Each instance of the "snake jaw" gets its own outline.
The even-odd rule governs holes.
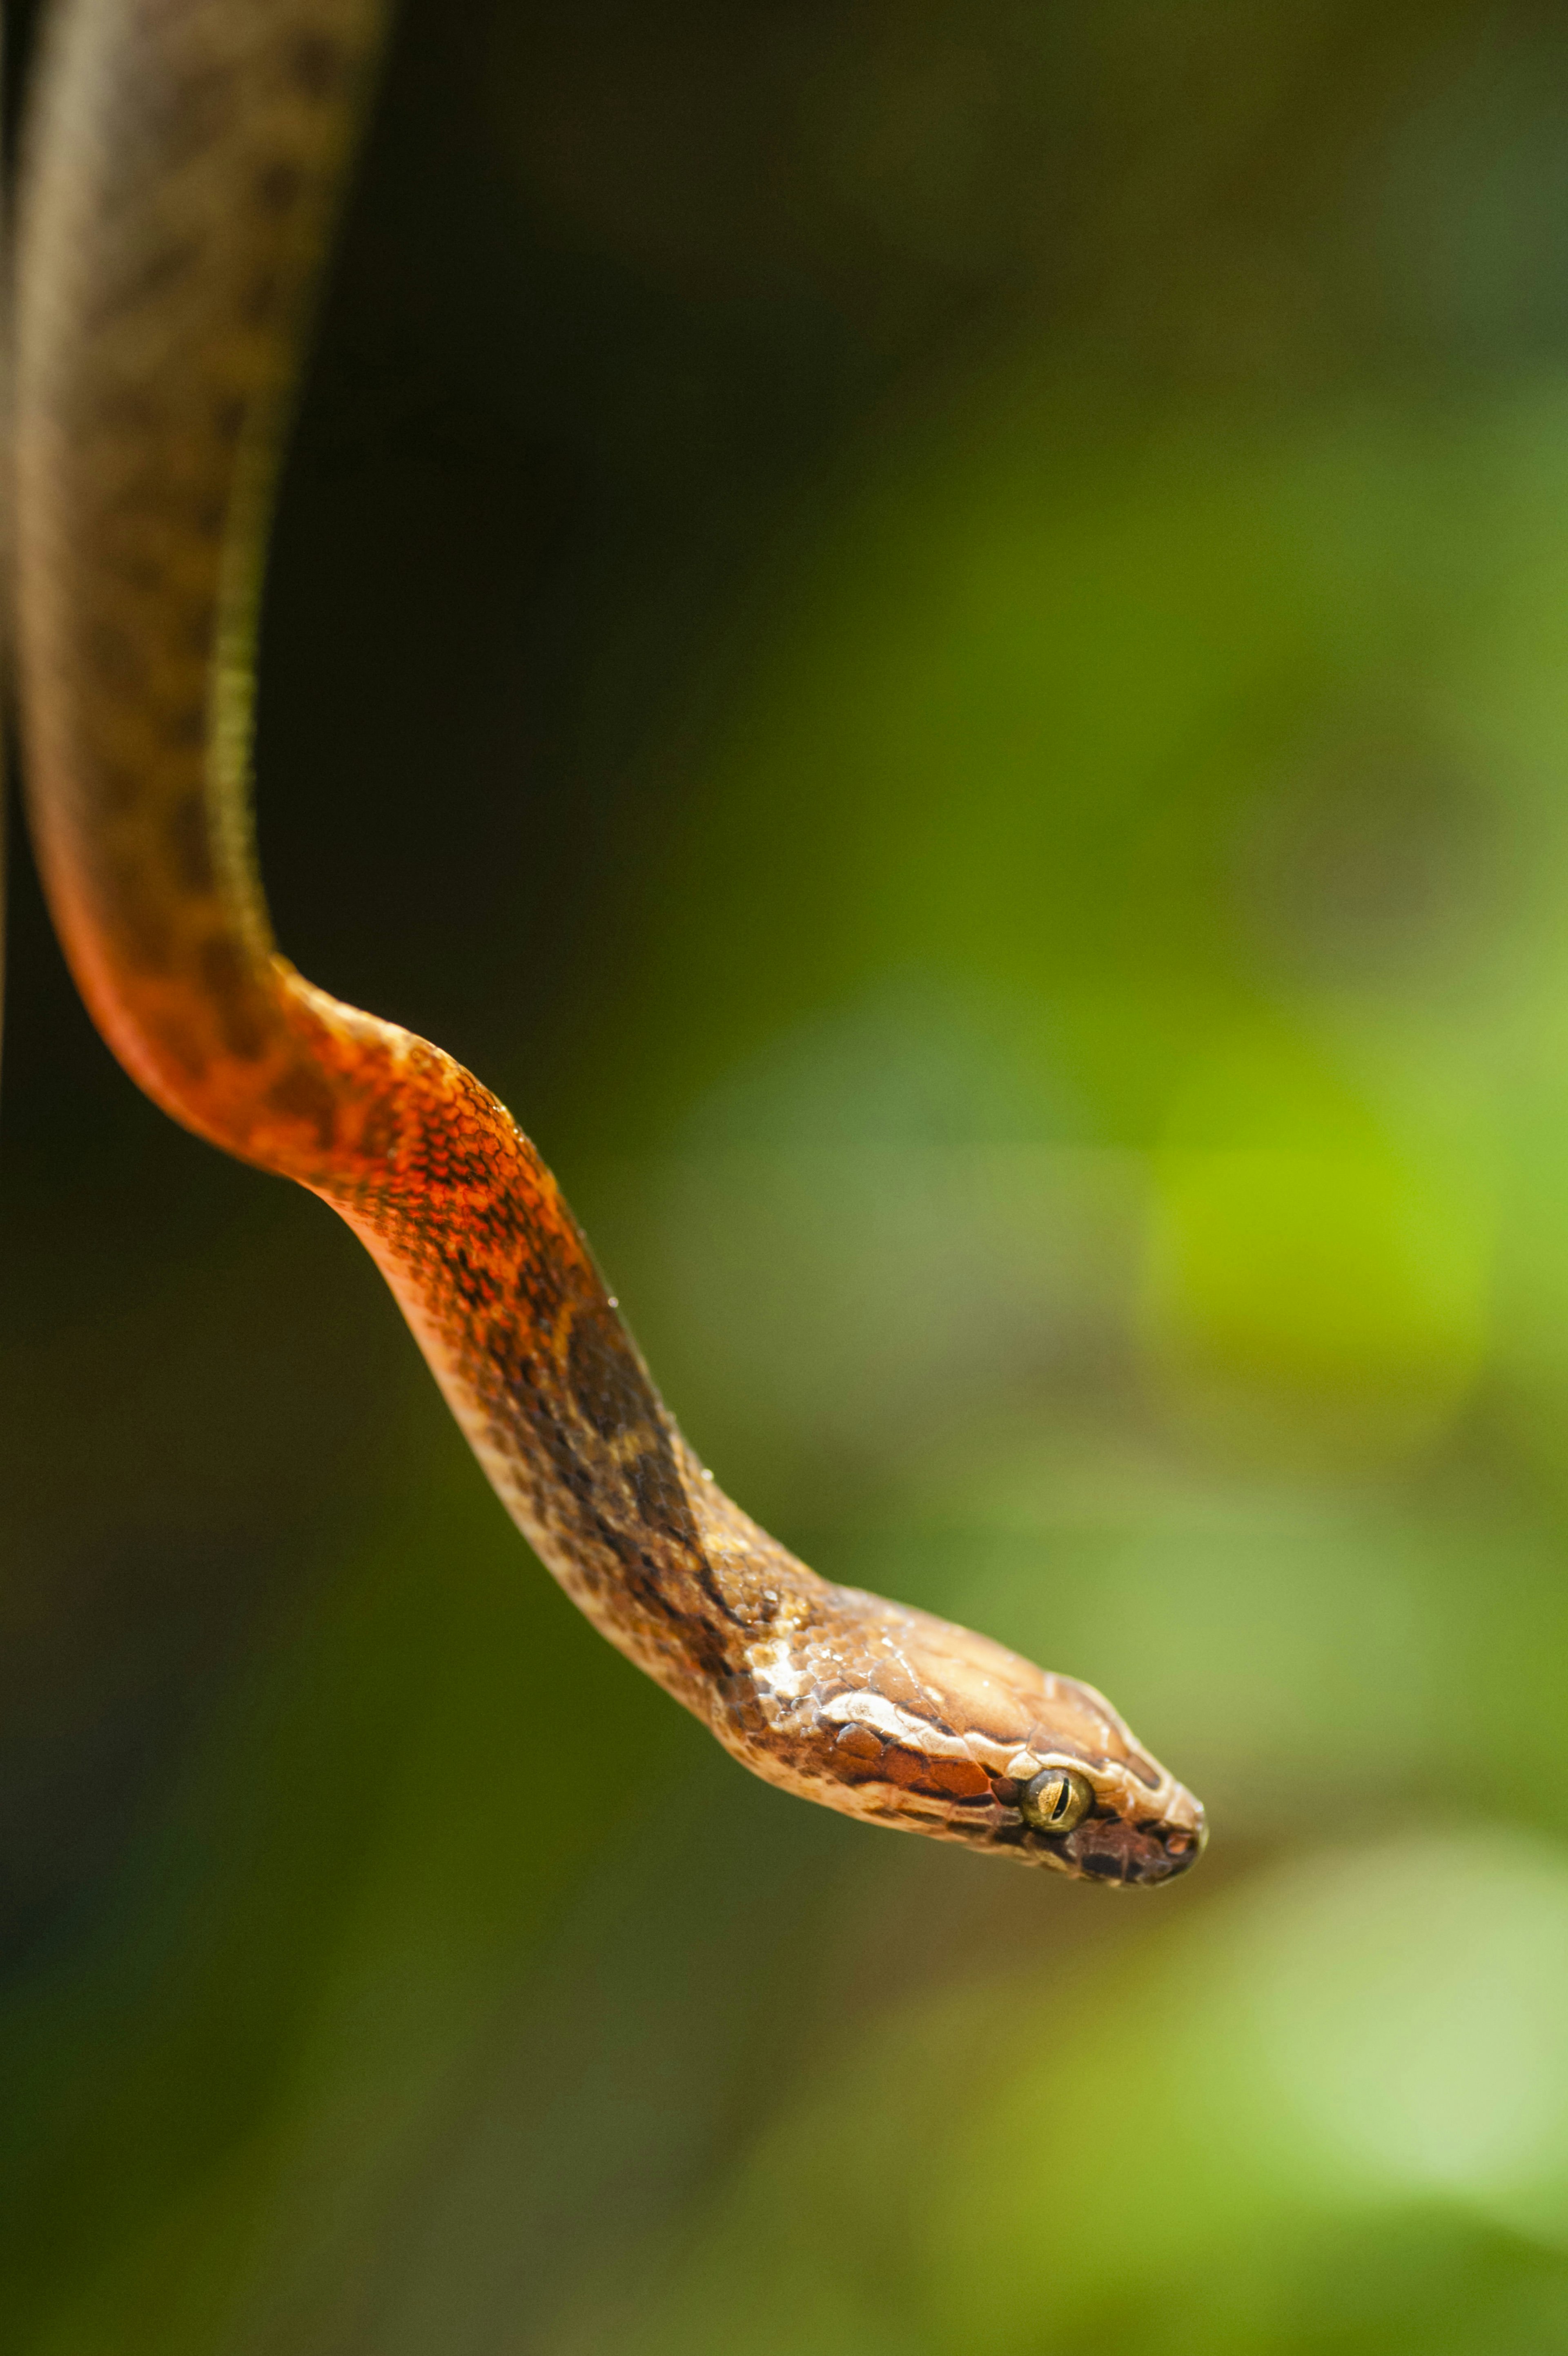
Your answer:
[[[1041,1847],[1059,1851],[1058,1868],[1079,1878],[1096,1879],[1113,1887],[1154,1885],[1177,1878],[1197,1861],[1207,1843],[1207,1824],[1201,1807],[1183,1787],[1176,1785],[1162,1816],[1131,1821],[1126,1816],[1095,1814],[1069,1834],[1052,1841],[1034,1835]]]

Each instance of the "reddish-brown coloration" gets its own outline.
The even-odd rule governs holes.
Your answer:
[[[311,292],[381,23],[378,0],[63,0],[36,124],[20,269],[18,400],[21,669],[32,814],[55,918],[92,1014],[129,1071],[177,1119],[231,1152],[308,1186],[338,1209],[376,1257],[490,1479],[547,1565],[604,1633],[703,1719],[733,1753],[772,1782],[859,1816],[1117,1882],[1168,1879],[1199,1853],[1203,1815],[1098,1695],[961,1629],[820,1580],[746,1518],[702,1471],[664,1408],[553,1178],[501,1104],[439,1049],[312,989],[275,951],[249,850],[249,667],[271,481]],[[1024,1785],[1050,1762],[1080,1768],[1095,1795],[1084,1820],[1058,1837],[1031,1827],[1018,1804]]]

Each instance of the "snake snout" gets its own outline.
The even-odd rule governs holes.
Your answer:
[[[1149,1881],[1173,1878],[1189,1869],[1201,1855],[1207,1844],[1207,1824],[1200,1818],[1196,1830],[1181,1826],[1165,1828],[1162,1843],[1163,1859],[1151,1859],[1147,1869],[1136,1878]]]
[[[1090,1820],[1063,1844],[1078,1874],[1112,1885],[1127,1886],[1151,1885],[1172,1879],[1189,1869],[1202,1853],[1207,1842],[1207,1824],[1200,1807],[1183,1794],[1187,1804],[1167,1816],[1141,1822],[1101,1816]]]

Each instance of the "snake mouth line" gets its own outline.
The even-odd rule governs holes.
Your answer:
[[[1152,1886],[1179,1878],[1196,1863],[1207,1844],[1207,1826],[1201,1819],[1194,1829],[1181,1825],[1138,1826],[1096,1818],[1081,1830],[1057,1840],[1041,1839],[1037,1846],[1057,1855],[1070,1872],[1112,1887]]]
[[[1187,1853],[1175,1856],[1165,1850],[1148,1857],[1120,1857],[1110,1851],[1094,1851],[1078,1860],[1076,1869],[1085,1876],[1112,1885],[1125,1886],[1153,1885],[1177,1878],[1188,1869],[1197,1854],[1196,1844]]]

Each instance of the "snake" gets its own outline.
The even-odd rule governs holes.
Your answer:
[[[535,1554],[595,1626],[767,1783],[852,1816],[1113,1887],[1161,1884],[1186,1871],[1205,1847],[1205,1812],[1091,1685],[1042,1669],[984,1634],[814,1574],[727,1498],[667,1410],[582,1232],[536,1149],[497,1098],[438,1046],[312,986],[276,948],[254,853],[251,771],[258,618],[279,473],[340,214],[391,30],[384,0],[57,0],[27,100],[15,262],[14,444],[16,687],[28,819],[54,924],[91,1018],[131,1078],[183,1127],[247,1163],[293,1180],[329,1204],[373,1255],[483,1471]]]

